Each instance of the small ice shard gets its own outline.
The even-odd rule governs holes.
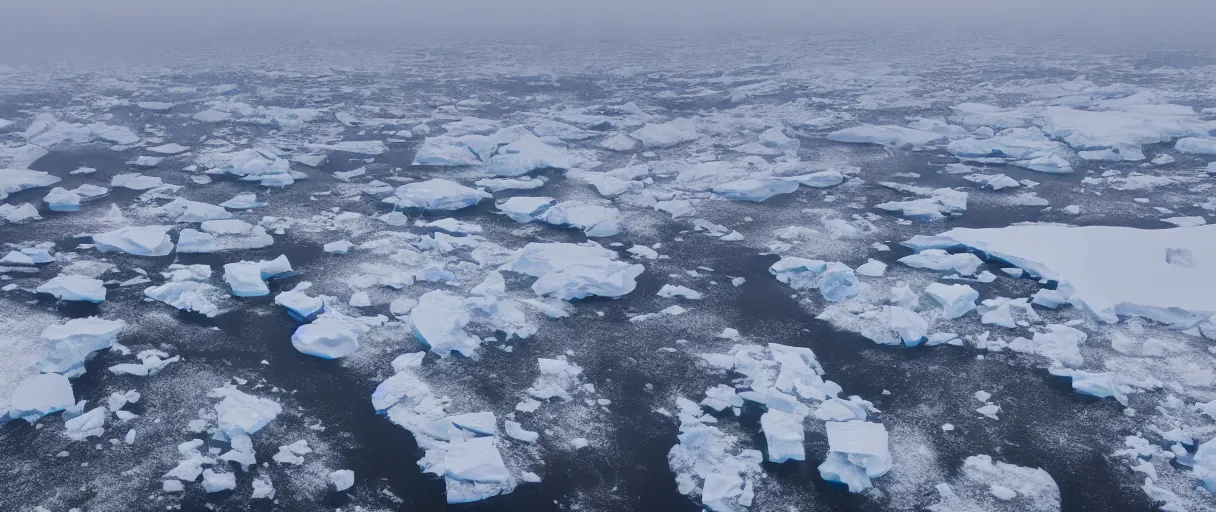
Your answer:
[[[500,211],[516,222],[527,223],[542,215],[551,207],[557,204],[556,199],[549,197],[530,197],[516,196],[496,204]]]
[[[65,409],[75,404],[75,400],[72,387],[68,377],[55,373],[44,373],[28,378],[17,385],[12,394],[8,410],[8,416],[14,419],[20,418],[32,423],[42,417]]]
[[[276,276],[293,272],[292,267],[284,254],[273,260],[251,261],[242,261],[224,265],[224,280],[230,287],[233,295],[246,297],[253,296],[263,296],[269,294],[269,289],[266,280]]]
[[[829,134],[827,138],[832,141],[848,143],[864,143],[900,146],[922,146],[945,138],[941,134],[893,125],[871,125],[867,124],[835,131]]]
[[[102,303],[106,297],[106,291],[103,281],[75,274],[59,275],[37,287],[37,293],[46,293],[52,295],[58,300],[73,301],[86,301],[96,303]]]
[[[586,203],[581,201],[564,201],[548,207],[537,219],[553,225],[566,226],[582,229],[587,237],[601,237],[614,236],[620,232],[620,212],[615,208]]]
[[[630,133],[629,136],[639,141],[648,148],[666,148],[698,139],[700,136],[697,132],[694,122],[688,119],[678,119],[659,124],[650,123]]]
[[[399,186],[393,195],[383,201],[400,207],[409,208],[421,208],[427,210],[456,210],[472,206],[484,199],[491,199],[491,194],[479,189],[474,189],[446,179],[432,179],[427,181],[410,183]]]
[[[82,199],[80,195],[76,193],[60,187],[55,187],[42,199],[50,210],[60,212],[78,211]]]
[[[887,473],[893,467],[889,448],[887,431],[882,424],[862,421],[841,422],[831,421],[826,423],[829,450],[826,461],[819,466],[820,475],[826,481],[844,483],[852,493],[864,492],[872,486],[871,480]]]
[[[980,296],[970,285],[961,284],[946,285],[941,283],[932,283],[925,288],[925,293],[935,300],[944,309],[946,318],[957,318],[976,308],[974,301]]]
[[[748,178],[720,184],[713,187],[711,191],[720,196],[734,200],[757,202],[761,202],[777,195],[788,194],[798,190],[799,182],[780,178]]]
[[[330,473],[327,478],[329,483],[335,492],[342,492],[351,488],[355,482],[355,473],[351,470],[337,470]]]
[[[130,227],[92,235],[93,241],[97,249],[103,252],[122,252],[138,256],[164,256],[173,251],[174,245],[168,233],[171,226],[155,225]]]

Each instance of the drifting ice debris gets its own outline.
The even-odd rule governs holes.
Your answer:
[[[506,177],[518,177],[537,170],[551,169],[566,170],[573,166],[572,159],[564,150],[547,144],[539,138],[529,134],[521,137],[517,140],[499,148],[497,153],[489,159],[487,171],[494,175]]]
[[[677,285],[666,284],[657,292],[657,296],[667,298],[680,297],[691,300],[698,300],[702,298],[702,294],[696,291],[686,287]]]
[[[1053,366],[1048,370],[1053,375],[1071,378],[1072,386],[1075,391],[1082,394],[1103,398],[1114,398],[1126,408],[1129,404],[1127,395],[1135,389],[1131,386],[1123,383],[1115,372],[1091,372],[1066,368],[1058,366]]]
[[[325,308],[322,299],[309,296],[298,288],[294,290],[279,293],[275,298],[275,303],[283,306],[288,309],[289,313],[295,318],[306,321],[311,319]]]
[[[783,179],[797,182],[804,186],[815,188],[828,188],[836,186],[844,182],[847,176],[837,171],[817,171],[809,174],[783,177]]]
[[[296,155],[292,156],[291,161],[310,167],[317,168],[324,164],[328,160],[328,156],[323,153],[319,154],[312,154]]]
[[[110,187],[118,187],[141,191],[160,187],[164,184],[160,177],[147,176],[137,173],[126,173],[116,175],[111,178]]]
[[[496,205],[501,212],[516,222],[527,223],[542,215],[551,207],[557,204],[556,199],[549,197],[528,197],[518,196],[500,202]]]
[[[312,450],[308,445],[306,440],[299,440],[287,445],[283,445],[279,447],[279,452],[273,456],[273,460],[280,464],[289,464],[300,465],[305,462],[302,456],[312,452]]]
[[[75,404],[73,392],[70,382],[66,376],[55,373],[44,373],[28,378],[19,384],[14,390],[11,397],[8,414],[11,419],[23,419],[32,424],[42,417],[65,409]]]
[[[821,477],[826,481],[846,484],[852,493],[862,492],[872,487],[871,479],[884,475],[891,469],[892,461],[889,449],[888,434],[883,424],[860,421],[841,422],[831,421],[826,423],[829,450],[826,460],[818,467]]]
[[[7,199],[9,195],[26,189],[49,186],[53,184],[58,183],[61,179],[46,172],[23,169],[17,169],[5,168],[0,170],[0,201]]]
[[[435,353],[445,356],[454,351],[468,357],[472,356],[481,343],[480,339],[465,332],[464,327],[472,320],[465,299],[444,291],[434,290],[419,297],[418,304],[409,312],[415,336]]]
[[[189,223],[220,219],[229,219],[234,216],[222,207],[206,203],[188,200],[179,197],[153,210],[153,213],[159,216],[173,218],[176,223]]]
[[[272,421],[283,411],[278,403],[266,398],[255,397],[232,387],[222,387],[213,389],[209,396],[223,399],[214,406],[219,429],[230,439],[243,435],[247,436],[258,432]]]
[[[54,187],[43,199],[49,209],[53,211],[64,212],[78,211],[82,198],[79,194],[70,191],[61,187]]]
[[[105,195],[109,193],[109,189],[104,187],[85,183],[70,191],[79,196],[83,202],[85,201],[97,198]]]
[[[190,148],[176,143],[168,143],[161,145],[147,148],[148,151],[159,154],[168,155],[176,155],[190,150]]]
[[[427,210],[456,210],[472,206],[484,199],[493,198],[490,194],[479,189],[474,189],[446,179],[433,179],[422,182],[409,183],[398,187],[393,195],[382,201],[404,208],[421,208]]]
[[[91,235],[97,250],[104,252],[121,252],[138,256],[164,256],[173,251],[174,245],[168,233],[172,226],[154,225],[149,226],[129,227],[103,233]]]
[[[978,292],[968,285],[962,284],[947,285],[935,282],[926,287],[925,293],[935,300],[944,310],[946,318],[957,318],[976,308],[975,301],[979,296]]]
[[[600,147],[613,151],[619,152],[630,151],[637,145],[638,141],[622,133],[617,133],[601,142]]]
[[[508,436],[512,438],[526,443],[533,444],[539,439],[539,432],[529,431],[523,428],[521,424],[517,422],[509,420],[504,420],[504,433]]]
[[[856,296],[861,290],[862,285],[850,267],[838,262],[828,262],[797,257],[782,257],[782,259],[770,266],[769,272],[782,282],[797,290],[818,289],[825,299],[831,302],[840,302]]]
[[[678,437],[679,443],[672,447],[667,456],[669,466],[676,475],[677,488],[680,493],[692,497],[699,495],[702,503],[708,510],[715,512],[735,512],[750,507],[754,498],[754,481],[761,473],[762,453],[752,449],[735,449],[741,441],[710,424],[718,421],[711,416],[701,414],[700,407],[690,400],[679,398],[676,403],[679,407],[680,433]]]
[[[229,472],[217,473],[210,469],[205,469],[202,474],[203,478],[202,483],[203,488],[206,492],[211,493],[234,490],[236,487],[236,478],[234,473]]]
[[[307,144],[306,146],[311,150],[315,151],[319,150],[324,151],[342,152],[362,155],[373,156],[382,154],[388,150],[384,142],[377,140],[362,140],[358,141],[349,140],[345,141],[340,141],[328,144]]]
[[[1018,181],[1004,174],[994,174],[990,175],[984,174],[971,174],[963,177],[967,180],[977,184],[982,187],[986,187],[991,189],[997,191],[1007,188],[1016,188],[1022,186]]]
[[[179,253],[208,253],[241,249],[256,249],[272,245],[274,240],[272,236],[268,234],[262,226],[256,226],[238,219],[225,219],[203,221],[200,226],[201,231],[188,228],[182,230],[179,235],[177,249]]]
[[[415,166],[433,166],[456,167],[480,165],[482,162],[471,148],[449,137],[427,137],[417,151],[411,164]]]
[[[864,143],[900,146],[922,146],[944,138],[941,134],[892,125],[871,125],[867,124],[835,131],[826,136],[829,140],[846,143]]]
[[[591,204],[580,201],[565,201],[552,205],[536,218],[547,223],[559,226],[565,226],[582,229],[587,237],[603,237],[614,236],[620,232],[620,212],[614,208]]]
[[[798,461],[804,461],[806,457],[804,446],[805,435],[802,415],[788,413],[778,409],[770,409],[763,414],[760,419],[761,429],[765,435],[769,462],[779,463],[791,460]]]
[[[885,263],[871,258],[866,263],[859,266],[855,269],[855,273],[869,277],[880,277],[885,273],[887,266]]]
[[[1179,139],[1174,146],[1176,150],[1183,153],[1199,155],[1216,155],[1216,139],[1188,137]]]
[[[106,297],[106,291],[103,281],[75,274],[59,275],[37,287],[36,292],[53,295],[57,300],[72,301],[87,301],[95,303],[102,303]]]
[[[581,367],[567,361],[563,355],[556,359],[538,358],[539,375],[532,385],[525,391],[532,397],[541,400],[550,400],[556,398],[563,401],[571,400],[570,392],[579,385],[579,376],[583,371]]]
[[[342,492],[351,488],[355,482],[355,473],[351,470],[337,470],[328,474],[327,479],[330,485],[335,492]]]
[[[888,327],[899,337],[892,343],[883,343],[894,345],[901,343],[907,346],[917,346],[926,339],[928,332],[928,324],[921,316],[914,311],[897,306],[883,306],[879,318],[885,317]]]
[[[353,247],[353,243],[347,240],[341,240],[324,244],[323,249],[324,252],[332,254],[345,254]]]
[[[107,410],[103,407],[97,407],[74,418],[65,421],[65,435],[70,439],[77,441],[82,441],[90,437],[98,437],[104,434],[104,427]]]
[[[947,188],[930,189],[923,187],[910,186],[891,182],[884,182],[880,185],[902,192],[925,196],[919,199],[885,202],[874,206],[879,209],[892,212],[898,212],[906,218],[921,220],[935,220],[943,218],[948,214],[959,213],[967,210],[967,193]]]
[[[180,360],[180,356],[168,357],[168,354],[158,350],[152,349],[142,351],[135,356],[141,360],[140,364],[125,363],[114,365],[108,368],[109,371],[116,374],[126,374],[138,376],[147,376],[155,373],[169,364],[176,362]]]
[[[502,265],[499,269],[526,274],[538,278],[532,285],[533,291],[540,296],[549,296],[564,300],[579,299],[594,295],[605,297],[620,297],[633,291],[636,286],[636,278],[645,270],[642,265],[616,261],[617,253],[592,242],[582,244],[556,243],[530,243],[516,253],[512,260]]]
[[[629,136],[639,141],[648,148],[666,148],[698,139],[700,136],[693,121],[688,119],[677,119],[660,124],[650,123],[630,133]]]
[[[257,181],[264,186],[286,186],[294,183],[296,174],[291,171],[289,162],[269,152],[264,153],[255,149],[245,149],[232,152],[215,151],[201,154],[196,160],[197,164],[207,169],[206,174],[228,174],[239,177],[242,181]]]
[[[781,178],[773,178],[750,178],[724,183],[713,187],[712,191],[716,194],[729,199],[742,201],[761,202],[775,196],[792,193],[798,189],[799,182]]]
[[[1024,128],[1008,128],[990,138],[971,138],[952,141],[946,147],[947,151],[962,160],[996,164],[1003,163],[1045,173],[1071,173],[1073,170],[1068,160],[1061,156],[1069,152],[1064,145],[1050,140],[1040,130]]]
[[[1173,217],[1161,219],[1164,222],[1172,224],[1179,227],[1192,227],[1206,225],[1207,223],[1206,219],[1201,216],[1179,216],[1177,217]]]
[[[269,289],[265,280],[284,274],[294,272],[286,256],[282,255],[273,260],[251,261],[243,261],[224,265],[224,280],[230,287],[233,295],[245,297],[254,296],[263,296],[269,294]]]
[[[18,250],[9,251],[4,257],[0,258],[0,265],[8,265],[31,266],[56,261],[46,249],[26,248]]]
[[[174,264],[164,274],[170,281],[158,286],[153,286],[145,289],[144,294],[149,297],[185,311],[194,311],[209,317],[215,317],[219,312],[219,308],[214,302],[221,294],[219,288],[204,282],[210,278],[212,273],[210,267],[205,265],[193,265],[189,266]]]
[[[1074,368],[1083,365],[1083,360],[1080,350],[1080,344],[1086,341],[1088,336],[1084,332],[1068,326],[1059,324],[1047,325],[1047,332],[1035,333],[1031,339],[1019,337],[1009,343],[1008,348],[1014,351],[1039,355],[1061,363],[1067,367]]]
[[[60,373],[70,376],[83,372],[83,364],[92,353],[111,347],[116,342],[118,334],[127,325],[121,320],[106,320],[94,317],[71,319],[65,323],[46,327],[40,335],[46,345],[45,354],[39,365],[41,371],[46,372]]]
[[[921,268],[938,271],[952,271],[964,276],[974,275],[983,262],[980,258],[970,253],[961,253],[951,254],[941,249],[926,249],[914,254],[896,260],[914,268]]]
[[[336,312],[326,312],[318,316],[316,320],[298,327],[293,334],[291,339],[293,347],[302,353],[326,359],[335,359],[345,357],[355,352],[359,346],[358,336],[371,329],[362,319],[350,317]]]
[[[12,223],[23,223],[42,219],[36,207],[29,203],[25,203],[15,208],[8,204],[0,205],[0,215],[6,221]]]

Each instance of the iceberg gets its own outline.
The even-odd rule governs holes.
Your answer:
[[[301,320],[309,320],[313,318],[325,308],[322,299],[310,296],[298,290],[285,291],[276,295],[274,303],[284,306],[289,312],[294,317]]]
[[[79,194],[60,187],[54,187],[43,199],[49,209],[53,211],[64,212],[78,211],[82,198]]]
[[[629,136],[638,141],[648,148],[666,148],[698,139],[700,136],[693,121],[688,119],[677,119],[663,123],[649,123],[629,134]]]
[[[144,294],[148,297],[167,304],[179,310],[196,312],[208,317],[213,317],[219,314],[219,308],[214,302],[221,293],[218,287],[200,281],[209,278],[211,269],[207,268],[206,276],[198,277],[186,275],[173,277],[172,280],[161,285],[149,287],[144,290]]]
[[[789,194],[797,190],[800,182],[781,178],[748,178],[741,180],[733,181],[721,184],[711,188],[714,193],[729,199],[743,201],[761,202],[777,195]]]
[[[871,479],[879,477],[887,473],[892,468],[892,459],[889,450],[888,434],[883,424],[861,421],[850,421],[844,422],[830,421],[825,423],[829,446],[829,451],[825,462],[818,467],[821,477],[826,481],[846,484],[852,493],[864,492],[872,486]]]
[[[980,294],[969,285],[959,284],[946,285],[941,283],[932,283],[925,288],[925,293],[935,300],[944,310],[946,318],[957,318],[976,308],[975,302]]]
[[[404,208],[421,208],[427,210],[457,210],[475,205],[484,199],[491,199],[492,195],[480,189],[474,189],[446,179],[433,179],[422,182],[409,183],[398,187],[393,195],[382,201]]]
[[[121,252],[138,256],[164,256],[173,251],[174,245],[168,233],[172,226],[156,225],[129,227],[107,232],[92,235],[93,242],[98,250],[104,252]]]
[[[638,141],[627,135],[622,133],[617,133],[607,138],[599,144],[602,148],[617,152],[623,152],[632,150],[638,143]]]
[[[533,284],[532,289],[537,295],[554,297],[565,300],[582,298],[592,295],[608,297],[618,297],[631,293],[636,286],[636,278],[645,270],[642,265],[617,261],[618,254],[592,242],[584,244],[554,243],[529,243],[509,261],[498,268],[539,278]]]
[[[17,419],[24,419],[28,422],[33,423],[42,417],[65,409],[76,404],[70,380],[66,376],[55,373],[44,373],[27,378],[14,389],[11,397],[8,413],[10,418]]]
[[[46,346],[44,355],[39,364],[40,371],[65,374],[71,376],[77,373],[83,373],[83,366],[88,357],[95,352],[109,348],[117,341],[117,337],[126,324],[121,320],[106,320],[94,317],[72,319],[65,323],[47,327],[41,332],[41,337]]]
[[[44,293],[52,295],[58,300],[71,301],[86,301],[96,303],[102,303],[106,297],[106,291],[103,281],[75,274],[65,274],[56,277],[35,288],[37,293]]]
[[[269,294],[269,289],[265,280],[284,274],[294,272],[285,254],[273,260],[249,261],[242,261],[224,265],[224,280],[230,287],[233,295],[246,297],[251,296],[263,296]]]
[[[327,312],[318,316],[316,320],[298,327],[293,334],[291,339],[293,347],[302,353],[326,359],[336,359],[348,356],[356,351],[359,347],[358,336],[370,329],[358,320],[335,312]]]
[[[547,223],[559,226],[566,226],[583,230],[587,237],[603,237],[614,236],[620,232],[620,212],[614,208],[591,204],[580,201],[564,201],[550,206],[536,218]]]
[[[235,176],[244,181],[256,181],[265,186],[285,186],[294,183],[296,177],[291,170],[289,161],[269,152],[264,153],[255,149],[245,149],[231,152],[219,151],[203,152],[195,160],[198,165],[207,169],[206,174],[227,174]]]
[[[942,134],[893,125],[871,125],[867,124],[839,130],[829,133],[827,139],[837,142],[848,143],[863,143],[900,146],[922,146],[945,138]]]
[[[779,281],[799,290],[818,289],[825,299],[831,302],[840,302],[851,298],[860,293],[862,285],[851,268],[839,262],[828,262],[797,257],[782,257],[779,261],[770,266],[769,271]]]

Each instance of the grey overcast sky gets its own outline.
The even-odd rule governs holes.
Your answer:
[[[139,36],[181,38],[222,34],[251,37],[261,33],[404,35],[436,35],[466,37],[495,37],[504,35],[625,34],[652,32],[791,30],[882,30],[978,28],[993,30],[1067,32],[1106,37],[1208,37],[1216,41],[1216,0],[0,0],[0,38],[35,45],[53,38],[98,41]]]

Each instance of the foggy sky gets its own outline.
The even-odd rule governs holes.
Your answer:
[[[1109,38],[1160,38],[1164,41],[1187,37],[1216,39],[1216,0],[0,0],[0,40],[9,52],[58,40],[87,44],[138,38],[163,41],[221,35],[255,38],[260,34],[482,37],[549,35],[553,36],[750,31],[788,31],[961,29],[1084,34]]]

